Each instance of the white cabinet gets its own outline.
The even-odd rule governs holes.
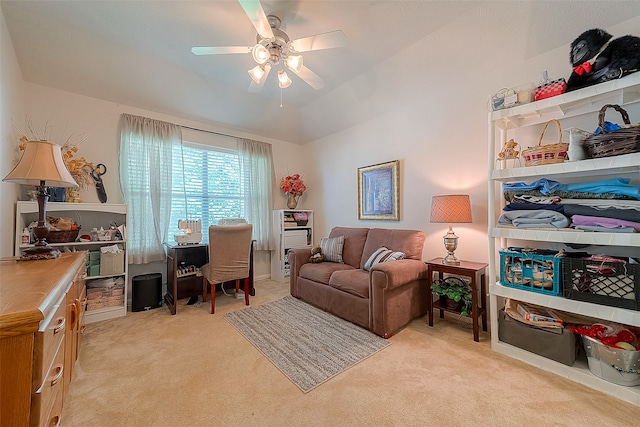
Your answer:
[[[567,230],[554,231],[530,229],[500,228],[495,225],[505,203],[500,184],[507,182],[531,182],[543,177],[565,183],[592,181],[616,177],[630,178],[632,184],[640,185],[640,153],[611,157],[528,167],[514,167],[513,160],[496,162],[497,154],[505,141],[514,138],[523,148],[536,145],[544,122],[553,119],[561,120],[563,128],[576,127],[592,132],[597,125],[598,112],[604,104],[619,104],[627,110],[633,123],[640,121],[640,72],[621,79],[604,83],[540,101],[489,113],[488,151],[489,155],[488,222],[490,267],[489,272],[489,284],[492,339],[492,349],[640,406],[640,387],[625,387],[598,378],[589,371],[586,360],[578,359],[573,366],[567,366],[500,341],[498,335],[498,310],[503,307],[505,298],[510,298],[600,319],[640,327],[640,312],[541,294],[504,286],[499,283],[499,249],[509,246],[529,246],[556,249],[576,247],[593,254],[602,253],[623,257],[640,255],[640,232],[631,234],[582,232]],[[617,114],[607,112],[607,121],[622,123]],[[562,140],[568,142],[568,135]]]
[[[273,228],[276,241],[276,250],[271,252],[271,279],[282,282],[289,276],[289,271],[288,252],[291,248],[310,247],[313,245],[313,210],[288,210],[277,210],[273,212]]]
[[[124,250],[123,254],[109,258],[109,272],[104,275],[92,273],[86,277],[87,287],[91,287],[91,282],[98,279],[120,278],[124,281],[123,298],[105,297],[103,308],[98,304],[88,304],[85,316],[85,324],[117,317],[125,316],[127,311],[128,266],[126,244],[127,205],[121,204],[82,203],[49,202],[46,206],[46,216],[63,217],[69,217],[81,226],[80,235],[86,234],[90,235],[93,228],[101,228],[107,229],[114,221],[118,226],[124,225],[125,232],[122,240],[112,241],[71,242],[63,243],[49,243],[50,246],[57,247],[62,251],[83,251],[98,252],[102,246],[118,244]],[[15,254],[20,256],[21,250],[34,246],[31,244],[22,244],[21,239],[22,231],[32,222],[38,220],[38,207],[37,202],[18,201],[16,206],[15,249]],[[121,290],[112,292],[119,297]],[[97,308],[90,309],[90,305]],[[89,255],[86,260],[90,262]],[[123,266],[119,267],[122,260]],[[117,305],[111,305],[116,301]],[[106,269],[102,268],[103,274]]]

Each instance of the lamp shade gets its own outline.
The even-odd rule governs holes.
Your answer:
[[[46,186],[59,187],[77,187],[77,183],[67,169],[64,163],[60,146],[46,141],[28,141],[26,146],[18,163],[15,167],[3,180],[4,181],[22,184],[39,186],[44,182]]]
[[[441,196],[433,196],[432,203],[430,222],[435,223],[472,223],[472,214],[469,195],[443,195]]]

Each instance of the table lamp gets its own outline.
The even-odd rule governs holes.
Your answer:
[[[27,258],[39,259],[54,258],[60,255],[60,251],[49,246],[46,240],[49,230],[46,224],[46,205],[49,196],[47,187],[77,187],[78,185],[65,166],[60,146],[46,141],[28,141],[17,165],[2,181],[37,186],[38,218],[37,226],[34,230],[34,234],[37,240],[33,248],[26,250],[25,254]]]
[[[430,220],[431,223],[449,223],[449,230],[444,237],[444,245],[449,254],[443,259],[442,263],[450,265],[459,265],[460,261],[455,257],[454,252],[456,250],[458,238],[454,233],[452,229],[452,223],[472,223],[472,213],[470,203],[469,195],[443,195],[441,196],[433,196]]]

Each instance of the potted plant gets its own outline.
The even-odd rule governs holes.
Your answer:
[[[460,311],[461,316],[467,316],[471,313],[472,303],[472,293],[470,285],[468,283],[457,277],[447,277],[447,278],[434,281],[431,286],[432,292],[446,300],[448,299],[450,303],[445,303],[446,307],[453,310]]]

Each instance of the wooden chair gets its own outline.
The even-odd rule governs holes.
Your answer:
[[[207,288],[211,284],[211,314],[215,313],[215,302],[216,284],[236,280],[236,293],[239,288],[240,278],[244,283],[243,287],[245,298],[245,304],[249,306],[249,282],[250,256],[252,241],[252,224],[247,224],[228,226],[209,226],[209,263],[205,264],[201,269],[203,280],[203,302],[206,302]]]

